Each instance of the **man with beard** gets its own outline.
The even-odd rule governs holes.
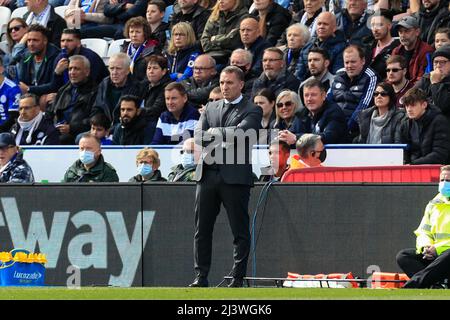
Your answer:
[[[282,90],[289,89],[297,93],[300,82],[297,78],[287,71],[284,59],[283,58],[284,54],[281,50],[275,47],[271,47],[264,50],[263,59],[263,71],[253,84],[252,95],[253,96],[259,91],[264,88],[270,89],[277,96]]]
[[[330,64],[330,58],[327,51],[323,49],[319,48],[312,48],[308,55],[308,67],[311,77],[306,80],[300,84],[299,91],[299,96],[303,105],[304,105],[303,96],[303,87],[305,83],[310,79],[316,79],[320,81],[323,85],[325,89],[325,93],[330,88],[334,80],[334,75],[329,72],[328,68]]]
[[[33,93],[39,96],[45,94],[52,92],[52,79],[54,71],[54,63],[56,58],[59,53],[59,48],[49,42],[47,36],[48,30],[44,27],[35,23],[29,27],[27,35],[27,47],[29,54],[23,57],[20,62],[19,85],[22,93]]]
[[[420,40],[420,30],[417,18],[413,16],[406,16],[399,21],[395,28],[398,32],[400,39],[400,45],[395,48],[392,52],[393,55],[401,55],[407,60],[408,66],[408,72],[406,77],[414,83],[416,83],[423,75],[428,64],[427,55],[431,54],[434,50],[430,45]]]
[[[120,98],[119,104],[120,106],[120,123],[117,124],[114,129],[113,140],[113,144],[118,145],[140,145],[149,144],[150,142],[145,140],[145,128],[147,124],[145,118],[145,109],[139,107],[140,105],[140,100],[138,97],[130,95],[125,95]]]
[[[400,44],[398,40],[393,38],[391,35],[392,19],[392,15],[389,10],[381,9],[373,15],[370,22],[372,33],[374,39],[372,42],[370,52],[368,49],[368,59],[370,62],[370,66],[378,75],[383,81],[386,77],[386,60],[390,57],[392,50]]]
[[[97,92],[97,87],[90,76],[90,62],[85,56],[76,55],[69,58],[69,82],[60,89],[55,98],[55,102],[49,106],[46,112],[50,118],[56,122],[56,127],[60,132],[60,144],[74,144],[77,135],[90,129],[90,117],[93,115],[92,108]]]
[[[414,83],[406,78],[407,70],[408,66],[405,57],[394,55],[389,57],[386,61],[386,73],[387,75],[386,80],[393,86],[396,96],[396,107],[398,108],[403,107],[402,98],[405,93],[414,86]]]
[[[448,2],[444,0],[421,0],[422,5],[419,10],[415,15],[418,19],[421,40],[428,43],[428,44],[433,45],[434,41],[434,36],[437,30],[440,26],[440,20],[443,15],[449,15]]]

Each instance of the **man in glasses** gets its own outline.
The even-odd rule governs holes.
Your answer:
[[[444,288],[443,284],[444,280],[449,278],[450,274],[450,252],[449,248],[450,236],[450,225],[448,217],[450,213],[450,165],[441,167],[440,178],[438,189],[438,193],[428,204],[425,209],[424,215],[418,227],[414,232],[416,236],[416,248],[410,248],[401,250],[396,257],[397,262],[400,267],[411,279],[402,288]]]
[[[406,111],[407,117],[403,119],[400,125],[400,132],[395,139],[395,143],[409,144],[409,148],[405,152],[405,163],[417,165],[422,164],[444,164],[448,163],[450,151],[450,124],[437,107],[429,104],[426,93],[422,90],[418,88],[411,88],[403,97],[403,101]]]
[[[19,102],[19,116],[16,122],[9,131],[14,135],[17,145],[59,145],[59,132],[55,127],[50,119],[46,118],[44,114],[40,109],[38,101],[38,97],[33,94],[28,93],[21,96]]]
[[[440,108],[442,112],[450,123],[450,108],[449,104],[450,98],[450,45],[445,45],[433,53],[432,58],[434,69],[431,73],[426,75],[417,83],[417,87],[425,91],[427,95],[436,106]]]
[[[291,163],[290,168],[295,169],[307,168],[320,167],[326,158],[326,152],[324,144],[320,135],[308,133],[301,136],[296,143],[296,147],[297,153],[291,157]]]
[[[207,103],[210,91],[215,87],[219,85],[219,80],[216,69],[216,63],[214,59],[207,54],[203,54],[198,56],[195,60],[193,70],[193,76],[181,82],[184,87],[185,87],[188,94],[189,101],[195,105],[199,106]]]
[[[393,87],[396,95],[396,108],[403,108],[402,98],[405,93],[414,86],[414,83],[406,78],[407,70],[408,67],[406,59],[402,56],[396,55],[391,55],[386,61],[386,81],[390,83]]]
[[[277,95],[282,91],[288,89],[297,92],[300,84],[300,81],[293,75],[287,71],[285,64],[284,55],[282,51],[275,47],[271,47],[264,50],[262,62],[263,64],[263,71],[259,77],[254,82],[252,90],[252,97],[259,91],[264,88],[268,88]]]

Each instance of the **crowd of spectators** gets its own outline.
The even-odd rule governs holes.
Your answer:
[[[222,98],[219,83],[219,72],[228,65],[238,66],[245,74],[245,84],[241,93],[264,110],[259,143],[269,145],[274,137],[294,149],[303,134],[319,135],[324,145],[337,143],[408,144],[404,159],[407,164],[448,164],[450,159],[450,8],[448,0],[416,0],[408,2],[389,0],[348,0],[344,1],[298,0],[290,2],[271,0],[175,0],[78,0],[30,0],[24,1],[7,0],[0,2],[12,10],[22,6],[28,7],[24,16],[2,21],[7,27],[4,36],[8,50],[0,52],[0,132],[12,132],[17,145],[80,144],[86,134],[92,135],[103,145],[145,145],[182,144],[184,162],[191,150],[186,140],[191,138],[200,115],[210,102]],[[101,58],[93,49],[82,45],[83,38],[125,39],[119,53]],[[153,170],[137,161],[142,177],[157,172],[155,155],[145,155]],[[55,6],[68,5],[63,18],[55,12]],[[170,178],[192,176],[182,170]],[[169,7],[172,13],[165,17]]]

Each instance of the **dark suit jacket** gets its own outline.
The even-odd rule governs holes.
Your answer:
[[[202,155],[196,170],[195,181],[202,181],[203,165],[210,164],[213,156],[217,157],[217,162],[223,161],[229,157],[233,160],[231,161],[217,163],[216,167],[219,171],[225,183],[232,184],[248,185],[252,186],[254,182],[251,163],[252,147],[256,142],[256,132],[261,128],[262,113],[262,109],[258,107],[244,97],[239,103],[233,106],[229,114],[225,123],[223,123],[224,107],[225,101],[221,100],[209,103],[199,119],[195,132],[195,143],[203,147]],[[243,140],[240,129],[245,133],[249,133],[249,129],[255,130],[255,137]],[[209,133],[208,129],[212,129],[214,137]]]

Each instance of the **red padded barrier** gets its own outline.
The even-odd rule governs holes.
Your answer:
[[[356,183],[360,182],[375,183],[415,183],[439,182],[440,169],[441,165],[404,165],[402,166],[385,166],[363,167],[323,167],[296,169],[291,169],[286,172],[280,182],[318,182],[322,183],[334,182],[339,183],[344,182],[352,182]]]

